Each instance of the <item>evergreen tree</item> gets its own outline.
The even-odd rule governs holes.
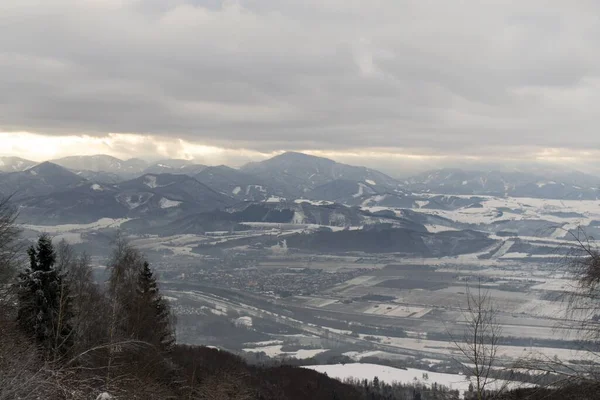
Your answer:
[[[414,387],[413,390],[413,400],[421,400],[421,395],[420,391],[417,391]]]
[[[136,290],[136,313],[135,330],[137,339],[156,345],[163,351],[169,351],[173,346],[175,341],[173,331],[173,322],[168,303],[160,294],[156,280],[147,262],[144,262],[143,267],[139,273]]]
[[[373,380],[373,388],[375,392],[379,393],[380,389],[380,384],[379,379],[376,375]]]
[[[71,300],[67,286],[64,280],[64,276],[55,268],[56,256],[51,239],[48,235],[41,235],[36,246],[31,246],[28,251],[30,266],[18,276],[18,313],[17,318],[20,328],[37,340],[46,352],[46,356],[51,356],[55,359],[66,353],[71,346],[73,341],[72,328],[70,322],[73,316],[71,309]]]

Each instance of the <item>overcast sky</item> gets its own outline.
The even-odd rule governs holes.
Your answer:
[[[73,154],[106,153],[121,157],[180,157],[238,165],[249,160],[264,158],[284,150],[307,151],[342,161],[370,165],[398,175],[441,166],[550,164],[600,173],[600,2],[593,0],[460,1],[430,0],[38,0],[0,1],[0,155],[15,155],[38,160]]]

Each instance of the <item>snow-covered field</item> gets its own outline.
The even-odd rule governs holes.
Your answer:
[[[365,380],[363,379],[372,380],[375,376],[381,381],[389,383],[395,382],[406,384],[420,383],[430,387],[434,383],[440,384],[449,388],[463,392],[467,391],[471,382],[466,376],[457,374],[452,374],[433,372],[411,368],[403,369],[373,364],[354,363],[356,364],[316,365],[304,367],[326,374],[330,377],[342,380],[350,378]],[[506,387],[508,385],[513,388],[528,385],[518,382],[514,382],[508,383],[501,380],[495,380],[489,384],[489,389]]]
[[[457,231],[457,229],[456,228],[448,227],[440,225],[427,224],[425,227],[429,233],[436,233],[448,231]]]
[[[563,360],[584,360],[589,359],[590,352],[581,350],[563,349],[559,348],[541,347],[505,346],[498,346],[498,358],[513,360],[534,358],[551,358],[556,356]],[[361,338],[371,336],[380,339],[380,343],[394,346],[400,348],[440,354],[440,356],[460,356],[460,352],[452,342],[409,338],[402,338],[373,335],[366,335],[360,334]]]
[[[293,357],[299,359],[307,359],[315,356],[328,350],[326,349],[301,349],[294,351],[286,352],[282,350],[283,345],[279,344],[274,344],[265,346],[249,348],[244,348],[243,351],[248,352],[256,353],[257,352],[264,352],[267,356],[272,357]]]
[[[119,227],[123,223],[130,220],[126,218],[121,219],[103,218],[95,222],[84,224],[69,224],[48,226],[44,225],[34,225],[24,224],[20,226],[23,228],[45,233],[56,234],[70,232],[76,232],[91,231],[99,229],[108,228],[112,227],[113,228]]]
[[[397,317],[410,317],[417,318],[421,317],[431,311],[431,308],[416,307],[404,305],[392,305],[387,303],[385,304],[374,304],[363,312],[369,314],[383,315]]]
[[[164,209],[165,208],[170,208],[179,206],[181,203],[180,201],[176,201],[165,198],[161,198],[159,202],[160,207]]]
[[[573,229],[579,226],[588,226],[592,221],[600,219],[600,201],[539,199],[535,198],[506,198],[479,196],[486,199],[481,203],[482,207],[466,208],[461,208],[457,210],[445,210],[418,208],[419,212],[443,217],[456,222],[471,224],[489,224],[504,221],[543,220],[560,226],[564,229]],[[556,215],[557,212],[564,213],[564,215]],[[421,203],[422,208],[428,203]],[[571,212],[573,216],[566,215]]]

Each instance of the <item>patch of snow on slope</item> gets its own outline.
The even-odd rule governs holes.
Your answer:
[[[455,210],[424,209],[420,200],[416,202],[419,207],[418,212],[423,214],[446,218],[459,223],[489,225],[496,222],[503,223],[507,222],[514,225],[511,229],[516,229],[527,224],[544,223],[548,225],[548,229],[540,229],[537,235],[551,239],[560,239],[565,237],[569,231],[575,231],[579,226],[587,227],[594,221],[600,220],[600,208],[597,200],[564,200],[550,199],[482,196],[481,207],[467,208],[460,208]],[[456,195],[457,198],[472,199],[472,195]],[[440,194],[428,194],[422,197],[435,196]],[[495,238],[504,241],[505,237]],[[498,258],[503,254],[499,253]]]
[[[295,211],[293,216],[292,223],[295,224],[303,224],[305,221],[305,214],[301,211]]]
[[[91,184],[91,189],[95,191],[103,191],[103,188],[98,184],[93,184],[92,186]]]
[[[376,350],[371,350],[367,351],[348,351],[341,354],[351,358],[356,361],[358,361],[362,358],[367,357],[375,357],[379,356],[381,358],[386,358],[387,355],[388,359],[390,354],[393,358],[393,353],[387,353],[382,351]]]
[[[55,234],[67,232],[84,231],[102,229],[102,228],[117,227],[123,223],[131,220],[127,218],[119,219],[107,218],[103,218],[88,224],[69,224],[49,226],[43,225],[33,225],[23,224],[22,227],[28,229],[40,232],[45,232]]]
[[[546,187],[544,186],[551,185],[556,185],[556,182],[552,181],[547,181],[549,182],[537,182],[536,185],[539,188]]]
[[[365,200],[361,203],[361,206],[366,207],[370,205],[375,205],[380,203],[381,202],[386,199],[387,195],[388,194],[383,194],[379,195],[376,195],[369,198]]]
[[[156,180],[156,176],[150,175],[148,175],[144,177],[144,184],[147,186],[151,188],[156,188],[157,186]]]
[[[357,198],[363,196],[364,192],[364,189],[367,187],[362,183],[358,183],[358,192],[351,197]]]
[[[266,190],[263,186],[259,185],[248,185],[246,188],[246,194],[247,196],[252,188],[257,189],[261,192],[266,192]]]
[[[450,227],[439,225],[435,225],[431,224],[433,225],[425,225],[425,229],[426,228],[428,232],[433,233],[437,233],[447,231],[455,231],[459,230],[451,227]]]
[[[283,341],[281,340],[266,340],[268,341],[252,342],[248,342],[243,344],[247,346],[252,346],[263,347],[269,345],[283,344]]]
[[[288,353],[298,359],[308,359],[313,357],[321,353],[328,351],[328,349],[300,349],[293,353]]]
[[[514,243],[514,241],[507,240],[509,241],[505,241],[501,247],[498,250],[492,257],[494,258],[498,258],[502,257],[507,254],[510,249]]]
[[[299,199],[295,199],[294,202],[295,203],[297,204],[306,203],[313,205],[329,205],[334,204],[334,202],[325,200],[319,200]]]
[[[520,252],[508,252],[510,253],[506,253],[500,257],[503,258],[510,259],[513,258],[522,258],[531,257],[531,254]],[[556,256],[563,257],[562,255],[554,255]],[[548,255],[543,255],[546,256]]]
[[[238,195],[241,191],[241,187],[239,186],[235,187],[232,191],[232,192],[234,195]]]
[[[126,206],[130,209],[134,209],[140,206],[143,202],[139,196],[138,199],[140,199],[136,201],[135,202],[131,196],[127,196],[123,199],[125,202]]]
[[[286,200],[287,199],[277,196],[272,196],[265,200],[265,202],[270,203],[276,203],[281,202]]]
[[[364,181],[368,184],[372,185],[376,185],[376,182],[372,180],[368,179],[367,179]]]
[[[414,202],[419,206],[417,207],[421,208],[429,204],[429,201],[418,200]]]
[[[268,356],[273,357],[281,356],[290,357],[294,357],[298,359],[307,359],[324,352],[328,349],[301,349],[294,352],[286,352],[282,351],[282,345],[274,345],[272,346],[266,346],[262,347],[250,348],[243,349],[243,351],[248,352],[265,352]]]
[[[176,201],[165,198],[161,198],[161,199],[159,202],[160,208],[164,209],[169,208],[176,207],[180,205],[181,203],[180,201]]]
[[[253,323],[253,321],[251,317],[247,316],[244,316],[237,318],[234,323],[236,326],[247,327],[252,327]]]

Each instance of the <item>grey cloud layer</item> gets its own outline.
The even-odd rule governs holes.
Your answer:
[[[136,0],[22,0],[0,3],[0,131],[28,131],[49,134],[103,134],[113,132],[171,135],[214,145],[249,148],[264,151],[279,149],[336,149],[366,147],[428,148],[434,152],[469,153],[480,147],[519,146],[586,148],[600,145],[596,117],[600,100],[600,27],[595,16],[600,15],[600,5],[591,1],[505,1],[301,0],[216,1]]]

